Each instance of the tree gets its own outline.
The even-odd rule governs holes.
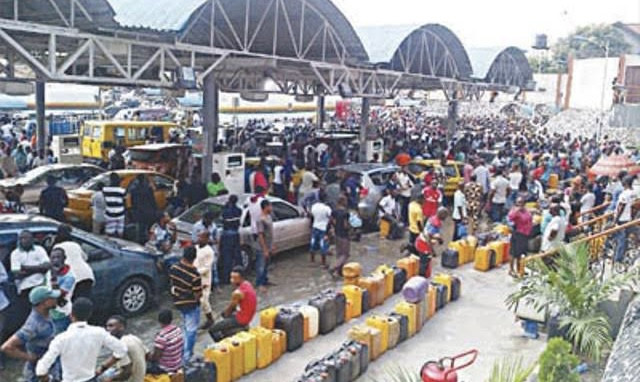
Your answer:
[[[554,60],[565,69],[568,59],[569,53],[573,54],[574,58],[581,59],[587,58],[604,57],[605,53],[603,48],[608,42],[609,48],[609,57],[616,57],[622,54],[630,53],[631,46],[626,42],[622,33],[611,25],[605,24],[593,24],[579,27],[565,38],[560,38],[552,48]],[[593,41],[594,43],[586,41],[578,36],[586,38]]]
[[[560,68],[559,68],[557,63],[548,57],[544,57],[534,56],[530,55],[528,58],[529,64],[532,70],[536,73],[546,73],[544,74],[553,73],[557,73]]]

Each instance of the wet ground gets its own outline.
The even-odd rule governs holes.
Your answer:
[[[368,373],[359,380],[366,381],[381,380],[380,376],[389,365],[399,364],[417,373],[425,361],[453,355],[474,348],[481,352],[475,364],[460,373],[463,381],[483,381],[488,375],[494,361],[510,356],[522,356],[527,361],[535,360],[546,344],[543,340],[528,340],[523,337],[519,324],[514,321],[514,317],[504,306],[503,300],[516,287],[504,268],[485,273],[474,271],[473,265],[466,265],[453,272],[462,279],[462,296],[460,300],[449,305],[428,322],[422,331],[395,349],[388,352],[370,366]],[[335,281],[317,264],[310,263],[306,248],[279,255],[274,261],[270,270],[270,279],[277,284],[265,295],[259,296],[259,308],[305,301],[314,294],[328,288],[341,288],[341,280]],[[271,366],[245,377],[241,381],[281,382],[293,380],[303,372],[305,366],[310,360],[322,357],[337,348],[347,337],[347,331],[351,326],[364,322],[363,317],[343,325],[330,334],[313,339],[296,352],[286,354]],[[360,242],[352,243],[352,260],[362,263],[364,272],[371,272],[382,263],[393,263],[400,257],[403,241],[389,241],[379,238],[377,233],[363,235]],[[153,338],[158,329],[156,318],[159,309],[172,307],[170,297],[166,295],[159,298],[158,305],[142,316],[129,320],[129,331],[137,335],[147,344],[152,344]],[[212,293],[214,311],[221,312],[226,305],[231,291],[230,287],[224,287],[220,294]],[[19,381],[19,364],[12,362],[4,373],[0,374],[0,381]],[[390,312],[401,297],[397,294],[366,315]],[[202,354],[203,349],[213,342],[204,331],[199,337],[195,354]],[[434,272],[440,270],[438,258]]]

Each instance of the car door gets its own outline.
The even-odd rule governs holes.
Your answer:
[[[114,259],[114,254],[106,250],[82,237],[74,237],[74,241],[79,244],[87,255],[87,261],[94,272],[95,282],[92,293],[92,298],[97,306],[109,307],[112,302],[112,297],[116,287],[120,280],[119,274],[118,270],[120,266],[127,266],[119,263],[118,259]]]
[[[274,229],[274,244],[279,252],[306,245],[309,243],[310,235],[309,219],[305,217],[294,207],[282,201],[273,201],[272,205],[273,209]]]

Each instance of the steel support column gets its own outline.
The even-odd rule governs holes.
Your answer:
[[[366,162],[366,147],[368,136],[368,132],[370,112],[370,103],[368,98],[362,98],[361,119],[360,123],[359,138],[360,145],[359,162]]]
[[[203,80],[203,133],[204,147],[202,167],[202,181],[206,184],[211,178],[213,159],[213,153],[218,137],[219,113],[219,90],[213,73],[209,73]]]
[[[316,120],[317,126],[317,130],[322,130],[324,125],[325,119],[325,96],[320,94],[317,98]]]
[[[44,150],[46,146],[47,139],[45,125],[45,81],[36,81],[35,90],[36,111],[37,131],[37,150]]]

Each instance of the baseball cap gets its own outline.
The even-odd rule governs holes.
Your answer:
[[[61,292],[58,290],[53,290],[47,287],[43,286],[38,286],[31,290],[29,294],[29,300],[32,305],[37,305],[46,300],[51,298],[56,299],[61,296]]]

